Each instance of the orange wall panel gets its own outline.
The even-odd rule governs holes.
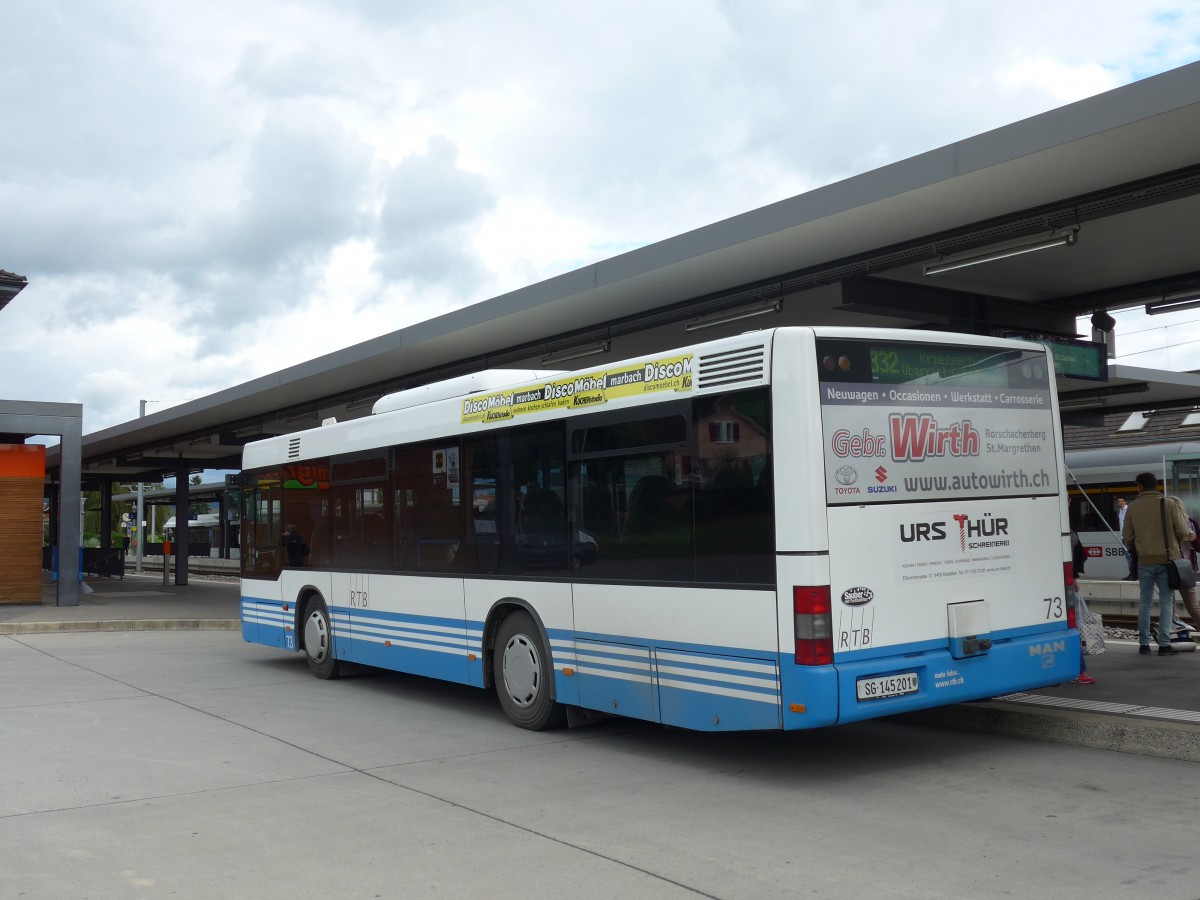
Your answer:
[[[0,444],[0,478],[12,477],[45,479],[45,447],[41,445],[11,444]]]
[[[37,445],[0,445],[0,603],[41,603],[42,517],[45,469],[45,448]]]

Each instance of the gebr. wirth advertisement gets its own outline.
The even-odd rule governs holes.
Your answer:
[[[968,389],[926,385],[867,384],[824,381],[820,385],[828,502],[838,504],[1056,494],[1058,485],[1051,391],[1042,389],[1008,388]]]

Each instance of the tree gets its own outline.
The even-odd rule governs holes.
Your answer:
[[[189,518],[194,515],[210,514],[213,511],[211,502],[198,500],[190,500],[188,508]],[[189,481],[189,485],[199,485],[203,483],[202,476],[198,474],[193,474]]]

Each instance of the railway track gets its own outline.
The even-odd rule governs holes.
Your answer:
[[[1095,610],[1102,615],[1103,621],[1106,627],[1137,630],[1137,617],[1129,615],[1104,613],[1102,610]]]
[[[228,560],[206,559],[202,557],[189,557],[188,570],[189,574],[204,575],[220,575],[235,578],[239,577],[240,571],[237,560]],[[142,571],[144,575],[162,574],[162,557],[143,558]],[[135,562],[126,559],[125,568],[126,574],[133,574],[135,570]],[[172,575],[175,570],[172,563]]]
[[[1138,625],[1136,615],[1106,613],[1101,609],[1096,609],[1094,605],[1090,604],[1094,611],[1099,612],[1102,616],[1106,629],[1118,629],[1131,632],[1136,639]],[[1157,627],[1157,606],[1156,604],[1151,617],[1151,634],[1155,634]],[[1200,637],[1200,632],[1196,632],[1197,636]],[[1178,616],[1178,609],[1176,615]]]

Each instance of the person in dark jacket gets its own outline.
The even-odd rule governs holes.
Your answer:
[[[304,566],[304,558],[308,555],[308,549],[295,525],[289,524],[283,535],[283,542],[289,566],[296,567]]]

